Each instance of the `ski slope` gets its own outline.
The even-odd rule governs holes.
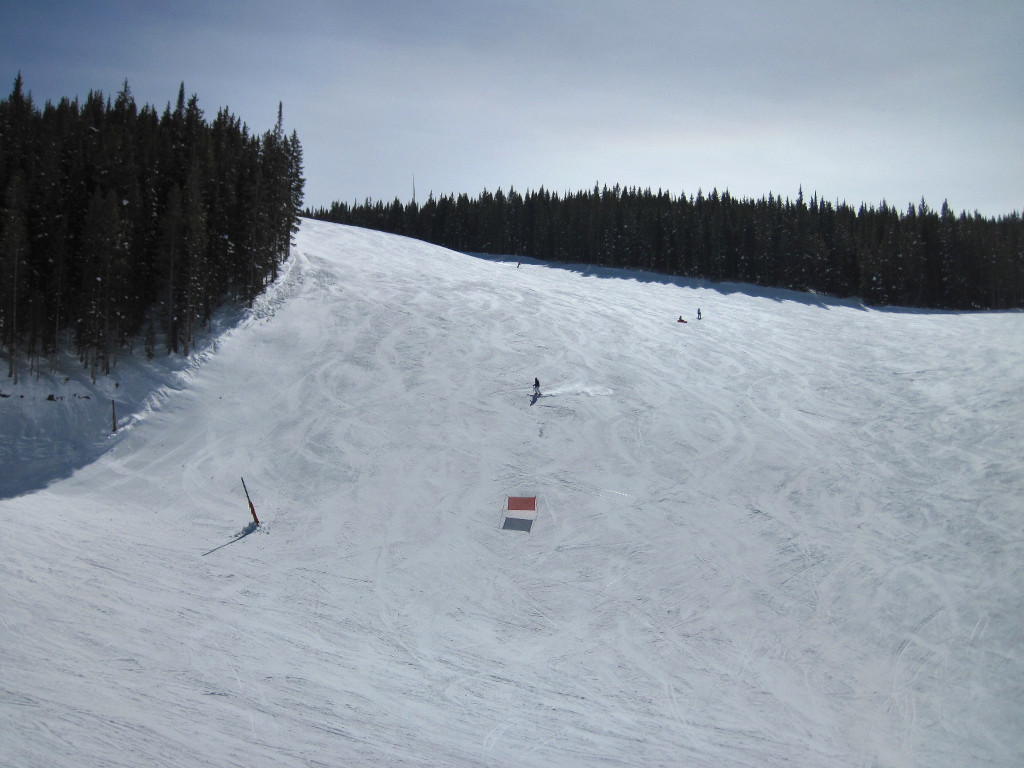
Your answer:
[[[1024,313],[959,314],[869,309],[850,301],[600,269],[471,257],[387,234],[304,220],[285,272],[252,312],[221,316],[202,352],[188,361],[122,359],[114,375],[93,384],[75,370],[4,384],[0,412],[0,764],[7,766],[757,766],[1007,766],[1024,764],[1024,398]],[[531,533],[501,530],[503,505],[509,495],[537,496],[539,513]],[[243,475],[263,524],[250,533]],[[118,400],[119,432],[110,436],[110,399]]]

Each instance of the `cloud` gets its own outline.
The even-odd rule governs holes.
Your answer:
[[[257,131],[271,126],[282,101],[287,125],[304,140],[308,202],[409,196],[413,173],[421,188],[476,194],[487,186],[573,189],[601,182],[680,189],[727,187],[752,195],[828,187],[828,196],[867,202],[951,199],[955,206],[994,214],[1020,208],[1024,200],[1024,161],[1021,157],[1024,93],[1018,72],[1024,53],[1024,5],[983,0],[967,5],[942,0],[934,3],[706,2],[654,1],[631,5],[608,0],[508,1],[299,2],[285,5],[261,0],[247,3],[171,3],[26,4],[12,9],[16,23],[0,31],[0,61],[12,77],[23,68],[28,89],[48,99],[118,88],[127,77],[138,100],[162,105],[175,97],[182,80],[208,114],[225,105]]]

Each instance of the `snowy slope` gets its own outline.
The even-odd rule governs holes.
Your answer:
[[[656,279],[648,275],[474,258],[386,234],[305,221],[287,271],[255,312],[220,332],[196,365],[174,379],[128,360],[120,371],[134,394],[116,437],[80,429],[109,419],[109,400],[63,402],[71,417],[25,432],[25,410],[40,408],[39,382],[0,402],[5,448],[0,513],[0,764],[7,766],[618,766],[863,766],[1016,765],[1024,759],[1024,545],[1020,501],[1024,487],[1024,315],[886,311],[783,292]],[[539,514],[531,534],[499,529],[507,495],[537,495]],[[264,525],[247,536],[243,475]],[[168,387],[158,399],[142,398],[142,380]],[[34,477],[12,478],[31,464],[16,457],[35,449]],[[45,446],[75,439],[87,447],[67,454]],[[545,395],[531,401],[535,375]]]

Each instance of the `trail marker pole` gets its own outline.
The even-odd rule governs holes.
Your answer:
[[[250,511],[252,515],[254,521],[257,526],[261,525],[260,524],[254,506],[249,495],[246,487],[244,481],[244,477],[240,479],[242,479],[243,488],[245,492],[249,506]]]

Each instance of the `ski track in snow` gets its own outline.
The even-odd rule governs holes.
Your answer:
[[[377,764],[431,766],[874,766],[1013,765],[1023,761],[1024,536],[1021,532],[1024,315],[882,311],[783,292],[747,296],[740,290],[592,269],[584,271],[469,257],[390,235],[305,221],[286,271],[251,313],[223,333],[185,381],[140,408],[129,429],[76,471],[52,458],[50,487],[41,473],[0,504],[0,763],[7,765],[293,766]],[[499,530],[504,497],[536,494],[540,515],[530,534]],[[244,475],[263,525],[238,541],[249,519],[239,477]],[[50,455],[40,439],[27,436],[16,448]],[[531,404],[534,375],[545,393]]]

